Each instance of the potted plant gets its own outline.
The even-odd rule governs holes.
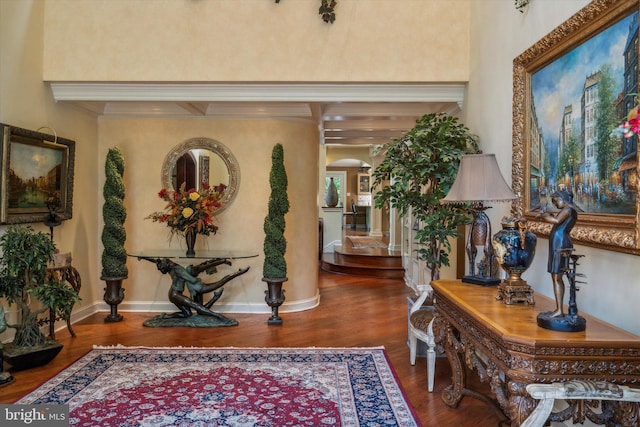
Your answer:
[[[416,121],[416,125],[402,137],[386,144],[381,148],[385,152],[385,158],[373,173],[373,187],[378,187],[387,180],[391,180],[390,185],[384,187],[374,196],[375,207],[381,208],[388,202],[397,209],[400,216],[412,214],[412,220],[421,225],[415,236],[417,242],[420,246],[418,256],[424,261],[431,272],[431,280],[438,280],[441,266],[448,266],[451,247],[449,239],[459,236],[458,227],[469,222],[469,218],[464,208],[448,204],[441,204],[440,200],[446,196],[456,177],[460,159],[463,155],[477,152],[477,137],[469,132],[469,129],[456,118],[445,113],[435,113],[425,115]]]
[[[108,151],[105,163],[105,181],[103,189],[104,202],[103,209],[103,215],[104,225],[101,237],[103,245],[101,279],[106,282],[104,301],[110,305],[111,312],[103,321],[108,322],[119,322],[124,318],[118,313],[117,308],[124,298],[124,290],[121,282],[128,277],[128,269],[126,263],[127,255],[124,245],[126,238],[126,231],[124,227],[126,216],[126,209],[124,205],[125,190],[123,178],[124,170],[124,160],[121,150],[117,147],[112,147]]]
[[[7,323],[8,328],[17,329],[12,342],[4,346],[4,355],[9,363],[17,370],[46,364],[56,356],[62,348],[61,344],[46,337],[39,328],[38,315],[49,310],[61,317],[68,317],[73,306],[80,299],[75,291],[53,275],[47,274],[48,263],[52,262],[56,246],[45,232],[37,232],[29,226],[10,226],[0,240],[0,249],[3,255],[0,259],[0,298],[5,298],[9,304],[16,304],[21,312],[20,321],[15,324]],[[33,297],[41,303],[41,307],[36,308],[29,302]]]
[[[268,324],[282,324],[282,320],[278,315],[278,309],[285,299],[284,291],[281,286],[287,279],[287,264],[284,256],[286,251],[286,240],[284,236],[285,226],[285,215],[289,209],[289,202],[287,192],[288,179],[284,165],[284,153],[282,144],[276,144],[272,151],[272,165],[269,179],[271,192],[268,204],[268,213],[264,221],[264,230],[265,234],[264,245],[264,252],[265,258],[263,266],[263,280],[268,284],[268,288],[265,292],[265,301],[272,309],[272,316],[268,319]]]

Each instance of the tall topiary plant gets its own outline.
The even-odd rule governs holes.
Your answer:
[[[417,253],[431,271],[431,280],[439,279],[441,265],[448,266],[451,247],[449,239],[459,236],[458,227],[470,221],[465,210],[450,204],[439,203],[449,191],[456,177],[460,160],[463,155],[477,152],[477,137],[469,132],[469,129],[456,118],[445,113],[435,113],[425,115],[416,121],[416,125],[404,136],[386,144],[382,148],[386,157],[373,173],[373,187],[379,187],[390,178],[390,185],[382,187],[374,199],[376,208],[382,208],[387,201],[397,209],[400,216],[412,214],[414,219],[421,225],[415,236],[417,243],[421,245]]]
[[[128,269],[126,263],[127,255],[124,245],[126,238],[126,231],[124,227],[126,216],[126,209],[124,205],[125,189],[123,178],[124,172],[124,160],[121,150],[117,147],[111,147],[108,152],[105,163],[105,182],[103,190],[104,201],[103,210],[104,227],[101,238],[103,244],[102,263],[102,275],[101,279],[106,281],[104,300],[111,306],[111,313],[104,321],[109,322],[116,322],[122,320],[122,316],[117,313],[117,306],[124,299],[124,290],[121,282],[128,277]]]
[[[268,285],[265,300],[272,309],[272,315],[268,322],[270,324],[281,324],[282,320],[278,315],[278,309],[285,299],[281,284],[287,280],[287,264],[284,256],[286,251],[286,240],[284,236],[285,226],[285,216],[290,207],[287,192],[288,181],[284,163],[284,152],[282,144],[276,144],[272,151],[272,166],[269,179],[271,190],[268,206],[268,213],[264,221],[264,230],[265,234],[264,249],[263,279]]]

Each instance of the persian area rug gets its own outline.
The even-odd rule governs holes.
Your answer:
[[[367,236],[346,236],[352,244],[353,248],[387,248],[388,245],[379,237]]]
[[[387,358],[384,348],[178,348],[111,347],[96,348],[16,403],[23,404],[68,404],[70,426],[235,426],[239,427],[260,426],[282,427],[287,426],[420,426]]]

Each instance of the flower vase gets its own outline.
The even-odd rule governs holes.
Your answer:
[[[189,257],[194,257],[195,255],[195,251],[194,247],[196,242],[197,232],[193,229],[188,229],[185,233],[186,244],[187,246],[186,256]]]

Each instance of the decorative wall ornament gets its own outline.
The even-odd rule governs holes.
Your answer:
[[[526,9],[530,2],[530,0],[515,0],[515,5],[516,9],[522,13],[524,13],[525,9]]]
[[[337,4],[336,0],[320,0],[320,5],[319,12],[324,22],[332,24],[335,20],[335,8]],[[528,3],[529,0],[517,0],[516,3],[524,1]],[[279,3],[281,0],[275,0],[275,3]]]

